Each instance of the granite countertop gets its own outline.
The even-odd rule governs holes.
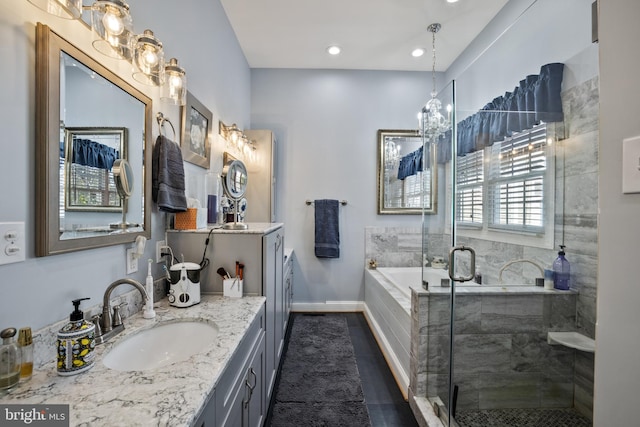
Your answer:
[[[124,320],[125,330],[103,345],[97,346],[95,365],[89,371],[73,376],[65,377],[57,375],[55,361],[37,370],[29,381],[21,383],[0,399],[2,404],[70,404],[70,425],[128,426],[157,425],[186,426],[194,423],[216,385],[220,375],[234,353],[246,331],[265,302],[265,297],[228,298],[203,294],[200,304],[187,308],[168,307],[164,309],[156,309],[156,319],[144,319],[141,312]],[[186,361],[148,371],[121,372],[107,368],[102,362],[102,356],[121,340],[137,332],[164,323],[183,319],[213,322],[218,326],[218,339],[204,352],[193,356]]]
[[[280,228],[285,224],[282,223],[246,223],[248,228],[244,230],[231,230],[220,228],[223,226],[212,226],[205,228],[189,230],[167,230],[167,232],[176,233],[209,233],[213,228],[213,234],[267,234]]]

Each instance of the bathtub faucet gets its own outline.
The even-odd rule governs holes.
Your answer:
[[[533,265],[539,269],[540,273],[540,277],[544,277],[544,269],[537,263],[531,260],[525,259],[518,259],[507,262],[500,270],[499,273],[499,284],[502,284],[502,277],[504,270],[505,270],[510,266],[517,263],[529,263]]]

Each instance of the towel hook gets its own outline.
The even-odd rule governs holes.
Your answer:
[[[170,125],[173,132],[174,138],[174,142],[177,138],[175,129],[173,125],[169,119],[165,118],[162,112],[158,112],[156,115],[156,119],[159,127],[159,131],[160,135],[163,135],[163,131],[162,133],[164,123],[168,123]]]

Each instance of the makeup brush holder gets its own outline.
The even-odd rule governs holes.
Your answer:
[[[243,296],[243,280],[237,278],[225,279],[223,281],[223,296],[226,297],[239,298]]]

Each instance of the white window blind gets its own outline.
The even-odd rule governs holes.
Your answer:
[[[545,182],[548,166],[546,124],[541,124],[528,131],[517,134],[507,140],[494,144],[490,149],[490,156],[489,169],[487,180],[488,196],[488,227],[517,231],[532,232],[544,232]]]
[[[479,150],[457,158],[456,169],[456,177],[457,187],[456,200],[457,204],[456,217],[458,224],[478,227],[482,226],[483,220],[483,196],[484,174],[484,150]]]

